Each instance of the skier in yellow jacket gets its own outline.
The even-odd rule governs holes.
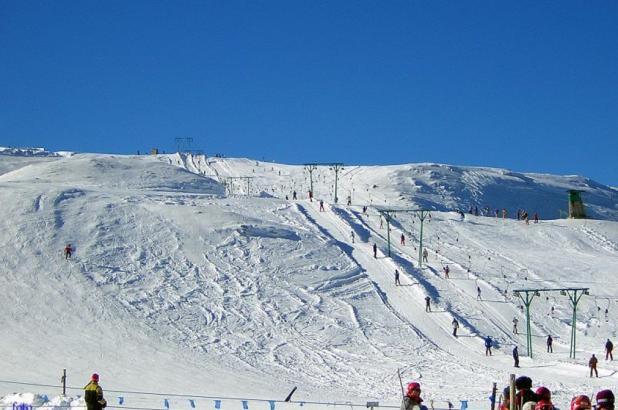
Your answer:
[[[106,407],[107,403],[103,396],[103,392],[101,387],[98,383],[99,379],[99,375],[95,373],[91,376],[91,380],[84,388],[85,392],[84,396],[87,408],[87,410],[101,410]]]

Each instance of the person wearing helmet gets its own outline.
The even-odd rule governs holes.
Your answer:
[[[101,386],[98,384],[99,380],[99,375],[95,372],[91,377],[90,381],[84,388],[85,392],[84,397],[86,404],[88,410],[101,410],[106,407],[107,403],[103,396],[103,392]]]
[[[517,390],[515,401],[516,408],[523,410],[524,405],[529,402],[531,402],[531,410],[533,410],[535,405],[538,400],[536,393],[531,390],[532,386],[532,381],[530,377],[524,376],[519,376],[515,381],[515,386]]]
[[[591,408],[591,402],[589,397],[585,395],[580,395],[572,398],[570,406],[570,410],[590,410]]]
[[[544,401],[551,402],[551,393],[549,389],[545,387],[541,386],[536,389],[535,393],[537,396],[539,402]]]
[[[546,401],[542,400],[538,402],[537,402],[534,407],[535,410],[554,410],[554,408],[553,404],[549,401]]]
[[[407,384],[407,390],[406,394],[403,398],[402,404],[400,410],[427,410],[426,406],[422,405],[423,400],[420,396],[421,392],[421,388],[419,382],[412,382]]]
[[[596,409],[599,410],[601,409],[606,410],[614,410],[614,402],[615,400],[613,392],[610,390],[601,390],[596,395]]]

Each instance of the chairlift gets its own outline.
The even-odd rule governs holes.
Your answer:
[[[565,290],[560,290],[560,295],[564,296],[568,295],[567,294]]]

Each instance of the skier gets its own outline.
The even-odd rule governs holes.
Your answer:
[[[594,374],[595,372],[597,378],[599,377],[598,375],[597,366],[598,360],[593,353],[592,356],[589,360],[590,376],[591,378],[594,371]]]
[[[320,200],[320,204],[319,211],[322,212],[324,211],[324,201],[322,200]]]
[[[310,200],[311,203],[313,199],[313,193],[312,191],[308,191],[308,196]]]
[[[380,229],[383,229],[383,219],[381,215],[380,218]]]
[[[539,221],[539,216],[537,212],[535,212],[534,217],[534,223],[538,223]]]
[[[363,214],[367,215],[366,214],[367,210],[367,206],[363,206],[362,210]]]
[[[373,245],[373,252],[374,258],[378,259],[377,258],[377,245],[375,242]]]
[[[475,216],[479,216],[479,211],[477,206],[475,206],[474,209],[474,214]]]
[[[514,361],[514,367],[519,367],[519,357],[518,348],[519,347],[515,346],[512,352],[513,357]]]
[[[400,245],[405,246],[405,236],[402,232],[400,239]]]
[[[398,270],[396,268],[395,271],[395,282],[396,286],[400,285],[400,274]]]
[[[550,334],[549,336],[548,334],[547,341],[547,352],[549,353],[553,353],[553,339]]]
[[[507,212],[506,208],[503,208],[502,211],[502,218],[505,219],[507,218]]]
[[[513,332],[514,334],[518,334],[518,328],[517,330],[518,320],[515,316],[512,321],[513,323]]]
[[[351,196],[348,196],[347,199],[347,206],[351,206]]]
[[[95,373],[91,375],[91,380],[84,388],[85,392],[84,397],[86,404],[88,410],[101,410],[106,407],[107,403],[103,396],[103,392],[101,387],[98,383],[99,379],[99,375]]]
[[[71,258],[73,252],[73,248],[72,248],[71,244],[67,244],[65,248],[64,247],[64,252],[65,260],[67,260]]]
[[[605,345],[606,356],[605,360],[608,360],[608,358],[613,361],[613,356],[612,352],[613,348],[613,343],[609,340],[611,339],[607,339],[607,341]]]
[[[448,279],[449,279],[449,274],[450,270],[448,265],[447,265],[442,269],[444,270],[445,278]]]
[[[481,289],[478,285],[477,287],[477,300],[482,300],[481,295]]]
[[[487,355],[491,356],[492,354],[491,348],[492,346],[492,340],[490,336],[486,336],[484,344],[486,349],[485,351],[486,357]]]
[[[457,319],[454,318],[452,322],[453,330],[453,336],[456,337],[457,337],[457,331],[459,327],[459,323],[458,323]]]
[[[423,260],[424,262],[428,262],[428,253],[427,249],[424,249],[423,252]]]
[[[430,296],[426,296],[425,298],[426,306],[426,312],[431,312],[431,308],[430,304],[431,300]]]
[[[604,316],[607,323],[608,321],[608,309],[606,308],[604,312]]]
[[[351,239],[352,243],[355,243],[355,234],[353,230],[351,232]]]
[[[292,197],[294,199],[292,200],[297,200],[297,193],[294,189]]]
[[[596,410],[614,410],[614,406],[615,398],[613,392],[610,390],[601,390],[596,395]]]
[[[401,405],[400,410],[427,410],[426,406],[422,405],[423,400],[420,396],[421,392],[421,388],[419,383],[415,382],[412,382],[407,385],[407,391],[404,397]]]
[[[570,406],[570,410],[590,410],[591,408],[591,402],[589,397],[585,395],[579,395],[572,398]]]

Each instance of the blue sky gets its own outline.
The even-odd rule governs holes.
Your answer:
[[[43,146],[49,149],[88,152],[133,153],[155,147],[168,152],[175,150],[175,137],[193,137],[193,147],[211,153],[287,162],[332,161],[360,164],[427,162],[504,167],[520,171],[586,175],[601,182],[618,186],[618,1],[573,2],[569,1],[249,1],[5,1],[0,2],[0,77],[3,81],[0,103],[0,146]]]

